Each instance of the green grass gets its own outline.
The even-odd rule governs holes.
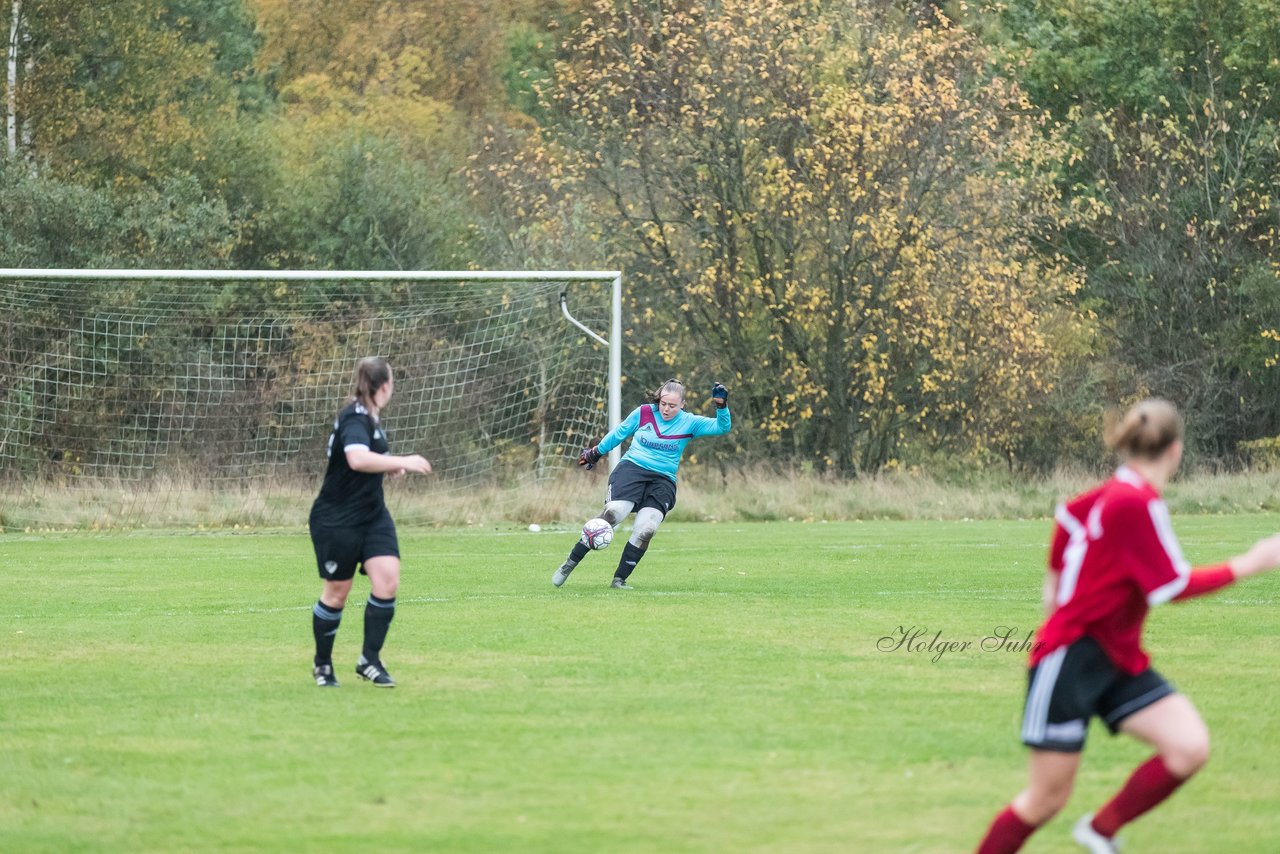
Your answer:
[[[400,687],[376,690],[353,676],[367,582],[359,579],[337,644],[343,688],[323,692],[310,684],[310,608],[319,590],[304,534],[0,537],[6,590],[0,610],[0,851],[959,852],[971,850],[993,814],[1023,785],[1026,753],[1016,740],[1024,685],[1024,653],[957,650],[942,655],[877,650],[877,640],[914,625],[949,641],[976,643],[1000,626],[1034,628],[1048,522],[1042,521],[680,524],[665,525],[627,593],[606,589],[618,548],[590,557],[560,591],[548,579],[574,538],[566,528],[534,534],[515,527],[402,532],[405,574],[385,658]],[[1147,639],[1158,667],[1194,699],[1215,734],[1215,757],[1169,804],[1126,830],[1130,851],[1280,851],[1280,733],[1271,714],[1280,667],[1280,578],[1252,579],[1211,599],[1161,608],[1150,620]],[[1069,822],[1107,797],[1148,751],[1094,728],[1075,796],[1065,813],[1031,841],[1029,852],[1067,852]],[[1275,514],[1179,518],[1176,523],[1189,557],[1202,561],[1227,556],[1280,525]]]

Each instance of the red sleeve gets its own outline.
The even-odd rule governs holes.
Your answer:
[[[1169,601],[1184,590],[1190,575],[1190,567],[1183,556],[1180,546],[1174,534],[1166,505],[1157,498],[1136,495],[1121,499],[1110,519],[1103,523],[1105,527],[1120,527],[1117,533],[1124,537],[1129,548],[1131,576],[1145,595],[1149,605],[1157,605]]]
[[[1048,556],[1048,569],[1053,572],[1061,572],[1064,565],[1064,554],[1069,538],[1069,534],[1061,524],[1055,524]]]
[[[1175,601],[1187,599],[1207,594],[1227,586],[1236,580],[1235,573],[1228,564],[1224,563],[1216,566],[1197,568],[1191,571],[1189,578],[1185,587],[1182,591],[1173,597]]]

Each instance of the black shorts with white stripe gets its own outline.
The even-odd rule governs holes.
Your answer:
[[[1063,752],[1080,752],[1084,747],[1090,718],[1096,714],[1114,735],[1124,719],[1176,691],[1155,669],[1149,668],[1136,675],[1129,675],[1116,667],[1094,639],[1085,637],[1068,646],[1060,648],[1049,654],[1029,670],[1028,690],[1021,735],[1023,743],[1035,749]]]
[[[385,506],[372,521],[365,525],[332,527],[321,524],[313,517],[310,521],[310,532],[316,557],[319,577],[324,580],[343,581],[352,579],[359,565],[360,572],[364,573],[363,563],[371,558],[383,556],[400,557],[396,527]]]

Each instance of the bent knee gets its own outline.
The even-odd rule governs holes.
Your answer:
[[[1073,788],[1068,786],[1049,789],[1041,788],[1022,792],[1014,799],[1014,806],[1017,813],[1027,822],[1038,827],[1051,820],[1066,806]]]
[[[656,533],[663,518],[660,512],[646,508],[639,513],[632,530],[631,541],[641,547],[646,546]]]
[[[600,517],[616,529],[622,520],[630,512],[631,506],[629,502],[610,502],[605,505]]]
[[[1181,778],[1187,778],[1199,771],[1207,762],[1210,756],[1210,742],[1206,731],[1203,735],[1182,740],[1160,752],[1161,759],[1170,773]]]

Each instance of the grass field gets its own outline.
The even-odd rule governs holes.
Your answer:
[[[0,536],[5,579],[0,628],[0,851],[961,852],[971,850],[991,817],[1024,782],[1025,752],[1017,742],[1026,653],[980,647],[1000,627],[1015,627],[1018,640],[1035,626],[1047,523],[1043,521],[684,524],[663,527],[628,593],[606,589],[618,548],[590,557],[560,591],[548,579],[575,536],[567,530],[475,529],[401,532],[406,571],[385,660],[401,686],[387,692],[359,682],[353,673],[367,583],[359,579],[337,645],[343,687],[323,692],[310,682],[310,608],[320,588],[304,534]],[[1158,667],[1194,699],[1214,732],[1214,759],[1173,801],[1125,831],[1130,852],[1280,852],[1280,731],[1272,712],[1280,678],[1280,576],[1250,580],[1209,600],[1166,606],[1152,615],[1147,638]],[[1065,853],[1070,822],[1105,798],[1148,752],[1095,728],[1072,804],[1025,850]],[[1280,525],[1280,515],[1186,516],[1175,521],[1188,556],[1199,562],[1226,556]],[[934,651],[890,649],[904,630],[935,641]]]

